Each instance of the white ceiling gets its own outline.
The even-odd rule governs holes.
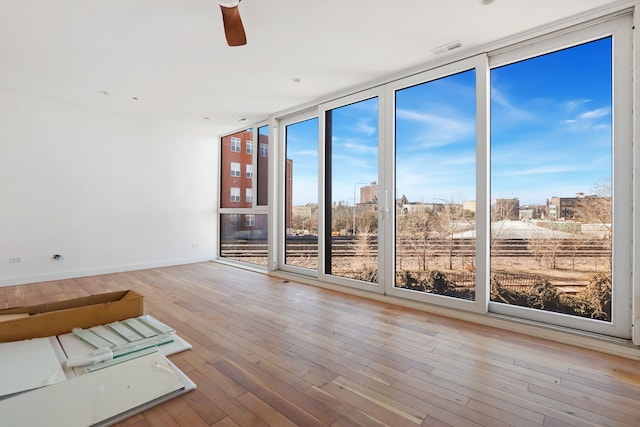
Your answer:
[[[436,56],[432,49],[458,40],[463,46],[452,54],[459,55],[500,39],[603,6],[629,3],[617,0],[498,0],[486,6],[479,0],[242,0],[240,8],[248,39],[247,46],[230,48],[225,42],[219,8],[215,0],[0,0],[0,91],[12,91],[96,110],[134,116],[144,120],[156,120],[217,135],[241,128],[236,119],[246,117],[249,123],[266,118],[269,114],[433,61],[439,61],[451,52]]]

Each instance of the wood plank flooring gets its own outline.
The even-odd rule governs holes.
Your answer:
[[[0,288],[0,307],[40,303],[115,290],[132,289],[144,295],[145,311],[175,328],[194,348],[170,357],[197,385],[198,389],[122,422],[118,426],[438,426],[640,426],[640,362],[612,356],[321,289],[215,263],[196,264]]]

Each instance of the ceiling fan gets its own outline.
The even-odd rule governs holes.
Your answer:
[[[245,33],[238,7],[240,0],[217,0],[222,13],[223,23],[226,39],[229,46],[238,46],[245,45],[247,42]]]

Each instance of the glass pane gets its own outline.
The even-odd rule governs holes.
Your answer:
[[[269,130],[268,126],[263,126],[258,129],[258,144],[257,167],[257,206],[264,206],[268,205],[268,169],[269,147]]]
[[[612,176],[612,45],[610,37],[491,70],[491,196],[492,200],[491,249],[491,301],[607,321],[611,320]]]
[[[395,149],[396,178],[395,287],[471,300],[475,299],[475,254],[476,128],[476,97],[475,70],[471,70],[397,91],[395,118],[396,122]]]
[[[372,98],[326,112],[326,120],[327,176],[329,180],[327,187],[326,200],[332,204],[327,211],[327,231],[328,253],[325,273],[370,282],[377,283],[378,267],[378,251],[377,242],[378,222],[377,218],[378,200],[378,98]]]
[[[267,227],[267,214],[220,214],[220,256],[234,260],[246,262],[267,267],[268,256]]]
[[[222,137],[221,146],[220,208],[252,208],[252,203],[245,200],[246,189],[252,189],[252,179],[247,177],[240,171],[246,171],[246,165],[253,165],[253,157],[251,153],[247,153],[246,147],[247,143],[252,144],[253,138],[253,130],[249,129],[228,136]]]
[[[285,179],[285,227],[286,231],[285,246],[285,264],[304,268],[317,269],[318,263],[318,118],[313,118],[308,120],[286,126],[285,131],[286,156]]]

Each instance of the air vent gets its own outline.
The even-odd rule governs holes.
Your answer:
[[[456,41],[436,48],[431,51],[436,55],[439,55],[459,48],[463,45],[458,41]]]

